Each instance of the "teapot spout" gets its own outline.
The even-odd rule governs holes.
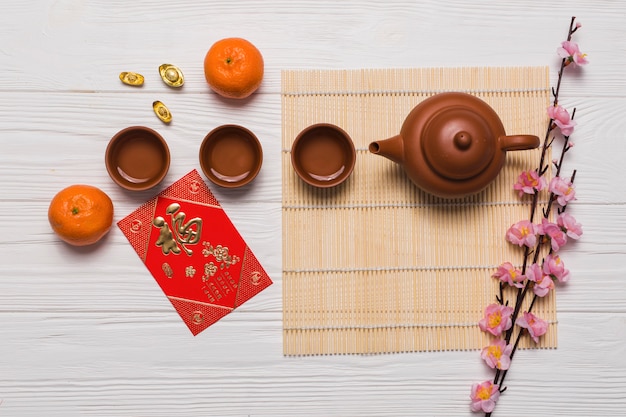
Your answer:
[[[403,139],[401,135],[397,135],[390,138],[382,140],[376,141],[370,143],[368,148],[371,153],[385,157],[399,164],[403,164],[404,158],[404,143]]]

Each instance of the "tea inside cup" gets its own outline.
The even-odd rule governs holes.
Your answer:
[[[146,190],[153,187],[162,181],[169,169],[170,161],[170,153],[167,143],[159,133],[147,127],[139,126],[134,126],[123,129],[113,136],[106,149],[105,160],[106,169],[115,183],[128,190],[139,191]]]
[[[345,181],[352,173],[356,160],[356,153],[354,145],[348,134],[342,129],[337,126],[326,123],[319,123],[306,128],[296,137],[291,150],[291,159],[294,170],[303,181],[315,187],[326,188],[338,185]]]
[[[217,185],[228,188],[240,187],[249,183],[256,177],[260,170],[263,158],[262,147],[257,137],[248,129],[241,126],[229,124],[217,127],[207,134],[201,145],[199,153],[199,159],[202,170],[208,179]]]

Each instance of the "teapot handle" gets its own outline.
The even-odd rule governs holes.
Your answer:
[[[533,135],[509,135],[505,136],[500,136],[498,140],[499,140],[501,149],[505,151],[528,150],[537,148],[540,144],[540,140],[537,136]]]

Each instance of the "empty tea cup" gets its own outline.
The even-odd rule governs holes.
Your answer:
[[[352,172],[356,161],[356,153],[354,145],[349,135],[340,127],[326,123],[319,123],[310,126],[301,131],[294,141],[291,151],[291,162],[296,173],[306,183],[315,187],[326,188],[337,186],[346,180]]]
[[[105,161],[106,168],[113,181],[126,190],[140,191],[149,189],[160,183],[167,174],[170,163],[170,153],[167,143],[159,133],[147,127],[139,126],[133,126],[123,129],[114,135],[106,148]]]
[[[201,145],[199,153],[199,160],[201,168],[208,179],[217,185],[228,188],[240,187],[249,183],[256,177],[260,170],[263,158],[262,147],[257,137],[248,129],[238,125],[228,124],[217,127],[207,134]]]

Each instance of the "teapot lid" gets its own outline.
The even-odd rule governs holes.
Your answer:
[[[448,106],[431,115],[424,127],[421,144],[424,157],[433,170],[443,177],[455,180],[461,180],[471,178],[479,174],[489,166],[496,153],[497,140],[490,124],[483,116],[491,116],[480,113],[480,109],[463,105],[457,101],[457,105]]]

